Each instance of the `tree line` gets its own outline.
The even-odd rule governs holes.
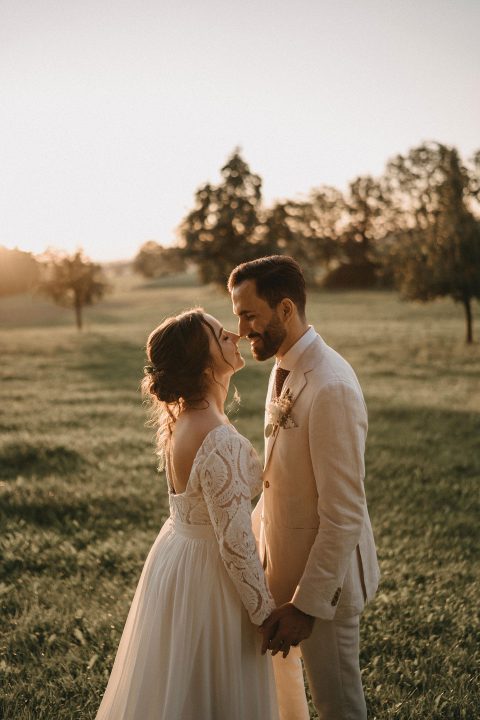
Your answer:
[[[221,182],[217,185],[205,184],[196,193],[194,207],[181,223],[179,248],[185,257],[197,265],[203,281],[224,285],[231,268],[240,262],[275,253],[293,255],[303,268],[308,282],[331,287],[362,288],[376,286],[395,286],[404,298],[424,302],[447,296],[463,306],[466,320],[466,341],[472,343],[472,300],[480,298],[480,151],[468,162],[462,162],[457,149],[429,141],[389,161],[381,178],[366,176],[355,178],[344,194],[334,187],[322,186],[312,191],[306,199],[278,201],[270,208],[262,207],[261,178],[252,172],[237,150],[221,170]]]
[[[202,283],[213,283],[224,287],[231,268],[241,262],[270,254],[289,254],[296,258],[304,270],[307,282],[330,288],[396,287],[404,298],[426,302],[439,297],[450,297],[464,307],[467,343],[473,341],[472,301],[480,298],[480,150],[467,162],[462,161],[456,148],[429,141],[389,161],[381,177],[361,176],[352,181],[345,192],[329,186],[316,187],[304,199],[277,201],[271,208],[262,204],[262,177],[252,172],[237,149],[221,169],[221,180],[216,186],[208,182],[195,192],[193,208],[180,223],[177,246],[164,247],[153,240],[143,244],[133,261],[134,270],[149,278],[181,272],[190,264],[196,266]],[[80,250],[72,256],[51,252],[44,255],[39,263],[28,253],[0,249],[0,296],[35,287],[58,303],[74,308],[78,328],[82,327],[82,308],[100,299],[110,288],[100,265],[92,263]]]

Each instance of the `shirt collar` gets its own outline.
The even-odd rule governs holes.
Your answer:
[[[276,365],[276,367],[280,367],[286,370],[292,371],[301,356],[315,339],[317,335],[312,325],[309,325],[308,329],[286,353]]]

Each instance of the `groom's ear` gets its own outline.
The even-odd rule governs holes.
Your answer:
[[[284,298],[278,305],[278,312],[280,319],[284,322],[288,322],[295,315],[296,307],[292,300],[288,298]]]

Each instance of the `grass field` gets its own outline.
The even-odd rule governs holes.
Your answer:
[[[123,288],[86,313],[86,330],[81,334],[74,331],[72,314],[37,299],[18,297],[0,300],[1,396],[0,400],[1,642],[0,672],[1,692],[0,717],[10,720],[86,720],[94,717],[103,692],[127,612],[144,559],[168,511],[163,477],[156,475],[152,439],[139,393],[146,335],[165,315],[199,303],[234,328],[228,297],[207,288],[148,285],[126,280]],[[401,303],[393,293],[312,293],[309,314],[318,331],[354,365],[364,389],[370,415],[366,489],[383,574],[379,595],[363,616],[361,657],[370,718],[472,720],[480,715],[479,669],[480,665],[479,603],[480,345],[464,346],[462,311],[448,301],[420,307]],[[235,421],[240,429],[262,450],[262,408],[269,365],[249,361],[235,381],[243,400]]]

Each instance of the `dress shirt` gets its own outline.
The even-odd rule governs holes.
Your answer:
[[[318,336],[314,328],[310,325],[307,330],[285,354],[277,364],[276,362],[276,366],[286,370],[292,371],[301,356],[314,340]]]

